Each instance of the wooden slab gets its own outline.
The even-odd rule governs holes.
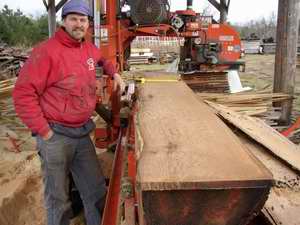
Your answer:
[[[271,155],[267,149],[250,138],[246,135],[239,132],[238,136],[243,144],[271,171],[275,180],[276,186],[271,189],[269,197],[264,206],[264,208],[262,211],[273,224],[278,225],[296,225],[300,224],[300,219],[299,215],[300,209],[300,179],[296,172]]]
[[[217,111],[217,113],[257,141],[282,160],[288,164],[294,169],[300,172],[300,151],[299,147],[294,144],[281,134],[258,118],[251,117],[246,115],[242,115],[229,109],[228,107],[207,101],[206,102]]]
[[[137,125],[137,156],[138,160],[137,175],[137,186],[143,190],[178,190],[209,189],[255,187],[260,187],[269,186],[272,179],[271,175],[268,171],[241,143],[233,133],[213,112],[206,104],[200,102],[192,91],[182,82],[174,83],[147,83],[141,86],[139,91],[138,110],[136,121]]]

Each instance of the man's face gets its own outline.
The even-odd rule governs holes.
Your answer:
[[[86,35],[89,24],[88,16],[83,15],[79,14],[71,13],[73,14],[69,14],[64,18],[63,23],[63,25],[68,34],[76,40],[81,41],[84,36]]]

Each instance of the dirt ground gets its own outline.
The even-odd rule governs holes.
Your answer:
[[[275,55],[252,55],[248,54],[242,59],[246,61],[246,72],[240,72],[240,76],[243,86],[249,86],[256,90],[260,90],[268,86],[269,89],[272,90],[274,71]],[[298,116],[300,113],[300,68],[298,67],[296,71],[294,103],[293,115]]]
[[[18,136],[16,137],[21,140],[19,148],[21,152],[16,153],[11,151],[15,149],[10,140],[2,138],[0,140],[0,225],[45,225],[46,212],[44,207],[43,194],[43,185],[39,157],[37,153],[35,138],[31,137],[31,133],[27,130],[13,132],[14,127],[9,123],[0,120],[0,136],[5,136],[8,131],[12,137]],[[104,173],[107,177],[110,173],[110,168],[113,158],[113,154],[104,152],[99,148],[97,152],[100,161],[105,168]],[[82,214],[73,219],[71,225],[85,225],[83,213]],[[104,165],[104,160],[107,165]]]
[[[8,140],[1,140],[0,155],[0,224],[15,225],[19,224],[30,225],[36,224],[37,225],[44,225],[45,211],[43,207],[42,192],[42,185],[39,160],[35,150],[35,144],[32,138],[28,138],[28,134],[24,134],[24,132],[19,132],[19,137],[28,139],[21,147],[22,152],[18,153],[7,151],[13,147]],[[5,132],[9,128],[1,126],[1,132]]]
[[[35,139],[31,137],[29,130],[22,130],[18,124],[10,123],[0,119],[0,137],[5,137],[0,139],[0,225],[45,225],[45,211],[43,203],[43,188],[40,167],[40,162],[35,148]],[[244,86],[249,86],[258,90],[272,84],[272,80],[274,68],[274,55],[248,55],[244,58],[246,61],[246,71],[240,74]],[[14,148],[11,143],[5,136],[8,131],[14,131],[19,139],[25,140],[20,146],[21,153],[17,153],[8,151]],[[137,71],[142,69],[151,70],[160,70],[169,66],[167,65],[157,65],[153,66],[134,66]],[[297,70],[297,77],[296,96],[300,96],[300,70]],[[77,218],[72,225],[83,225],[82,218]],[[300,100],[298,97],[295,101],[296,110],[300,111]]]

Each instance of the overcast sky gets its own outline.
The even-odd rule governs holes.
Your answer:
[[[262,17],[269,18],[272,12],[275,12],[277,15],[278,0],[231,0],[231,3],[228,16],[228,20],[233,23],[242,23],[261,18]],[[0,9],[6,4],[11,8],[16,9],[18,8],[26,14],[30,14],[34,16],[39,15],[46,12],[45,8],[41,0],[0,0]],[[170,0],[172,10],[182,9],[186,9],[186,0]],[[199,11],[204,8],[209,4],[207,0],[194,0],[194,10]],[[55,1],[59,3],[59,0]],[[214,11],[212,9],[212,14]]]

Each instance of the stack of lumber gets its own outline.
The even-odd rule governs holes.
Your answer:
[[[150,62],[148,58],[149,57],[132,57],[128,59],[128,61],[129,65],[133,65],[146,64],[150,64]]]
[[[207,101],[207,103],[216,111],[214,112],[232,125],[240,130],[235,132],[244,145],[272,172],[276,185],[272,188],[268,199],[262,211],[272,225],[281,225],[300,224],[300,219],[298,215],[300,210],[300,148],[269,126],[259,119],[238,113],[225,106],[217,104]]]
[[[12,90],[13,90],[16,79],[17,78],[11,78],[13,79],[8,79],[0,81],[0,99],[6,98],[11,96]]]
[[[156,58],[150,48],[133,48],[132,47],[130,56],[128,60],[129,65],[144,64],[149,64],[156,60]]]
[[[300,52],[298,52],[297,55],[297,59],[296,66],[299,67],[300,67]]]
[[[269,124],[275,126],[278,124],[278,120],[280,116],[280,109],[272,106],[272,103],[277,102],[282,102],[288,100],[292,98],[291,96],[283,93],[275,93],[253,92],[247,92],[245,93],[230,94],[206,93],[197,93],[198,98],[202,100],[209,100],[209,101],[224,105],[228,107],[232,110],[236,112],[240,112],[240,113],[261,118]]]
[[[1,119],[9,120],[9,118],[14,119],[15,114],[13,105],[11,97],[12,92],[16,79],[17,74],[20,68],[28,57],[28,51],[25,49],[12,47],[8,47],[6,44],[0,43],[0,113]]]
[[[10,116],[14,117],[15,115],[14,107],[13,104],[11,96],[14,86],[16,79],[17,78],[11,78],[13,79],[9,79],[0,81],[0,117],[6,119]]]
[[[8,99],[4,99],[0,100],[0,117],[1,119],[5,119],[5,120],[9,119],[10,116],[11,120],[12,118],[13,120],[16,115],[13,103],[12,98],[6,98]]]
[[[138,108],[136,119],[136,141],[137,165],[137,190],[139,205],[139,221],[141,225],[179,225],[232,224],[247,224],[255,213],[260,210],[266,199],[272,183],[272,177],[268,170],[245,148],[234,134],[213,112],[208,106],[198,100],[195,94],[189,89],[185,83],[180,81],[171,83],[162,82],[158,83],[147,82],[139,87]]]
[[[211,73],[200,73],[186,74],[182,75],[182,80],[193,90],[197,92],[207,92],[212,93],[210,92],[217,93],[224,93],[229,91],[229,87],[227,77],[227,72],[215,72]]]
[[[6,79],[15,77],[19,70],[22,65],[28,57],[28,53],[25,49],[8,47],[8,46],[4,44],[0,44],[0,80],[4,80]]]

